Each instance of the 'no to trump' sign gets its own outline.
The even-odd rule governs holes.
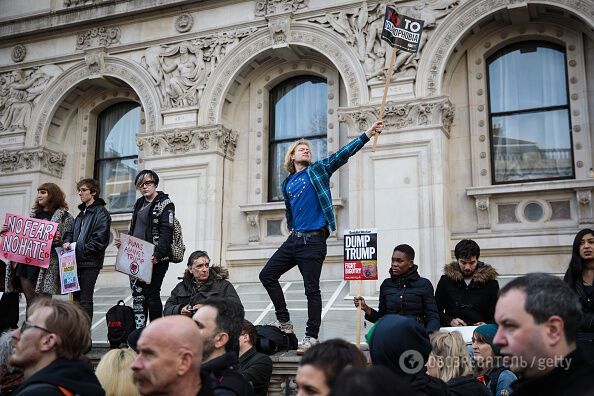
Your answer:
[[[378,280],[377,267],[377,232],[374,228],[370,230],[345,230],[344,241],[344,280]]]
[[[50,263],[51,247],[53,239],[57,230],[58,224],[54,222],[6,213],[5,223],[8,227],[7,231],[2,235],[2,241],[0,245],[0,250],[3,258],[12,261],[40,267],[47,268]]]

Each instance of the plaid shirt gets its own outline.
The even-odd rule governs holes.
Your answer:
[[[364,132],[361,135],[338,150],[338,151],[326,158],[316,162],[307,167],[307,173],[313,186],[316,191],[320,205],[330,231],[334,231],[336,227],[330,187],[330,178],[332,174],[348,161],[348,159],[360,150],[370,139]],[[286,207],[285,211],[289,230],[293,230],[294,226],[293,218],[290,203],[286,189],[289,176],[283,182],[281,186]]]

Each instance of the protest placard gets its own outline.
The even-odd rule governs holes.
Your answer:
[[[61,294],[65,294],[81,290],[80,289],[77,272],[76,253],[75,251],[76,247],[76,243],[72,243],[69,250],[65,250],[61,247],[56,247],[55,249],[58,255],[59,263],[60,282],[61,288]]]
[[[420,44],[424,21],[415,19],[398,13],[393,7],[386,6],[386,9],[383,28],[381,38],[392,46],[401,50],[413,53],[417,53]]]
[[[0,244],[0,253],[4,259],[20,263],[46,268],[49,266],[53,239],[57,230],[58,224],[54,222],[7,213],[4,222],[8,228],[6,232],[2,234],[2,240]]]
[[[377,231],[374,229],[368,229],[366,230],[345,230],[344,239],[344,280],[378,280],[377,265]]]
[[[120,234],[121,245],[116,258],[116,270],[139,279],[150,284],[152,276],[152,257],[154,250],[154,245],[138,238],[124,234]]]

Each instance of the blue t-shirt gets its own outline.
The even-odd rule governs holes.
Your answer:
[[[306,169],[305,169],[290,176],[286,184],[286,190],[290,203],[294,226],[294,231],[301,232],[316,230],[326,226],[327,224],[322,211],[315,188],[313,187]]]

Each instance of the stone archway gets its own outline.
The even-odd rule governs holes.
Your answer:
[[[315,26],[295,23],[292,27],[287,39],[288,45],[303,46],[308,47],[324,55],[336,68],[344,81],[347,93],[347,106],[358,106],[368,102],[369,96],[366,77],[360,63],[350,47],[341,39]],[[210,78],[204,91],[200,105],[198,120],[198,125],[211,125],[220,123],[225,96],[242,67],[247,64],[259,54],[265,51],[273,49],[274,42],[268,30],[264,30],[247,39],[226,57]]]
[[[121,80],[130,86],[137,94],[145,112],[147,133],[152,133],[161,127],[161,105],[156,91],[150,77],[144,69],[132,63],[122,59],[105,56],[100,70],[91,69],[86,62],[80,62],[63,73],[52,82],[40,100],[28,129],[26,146],[33,147],[44,145],[51,120],[60,103],[68,94],[74,88],[82,81],[93,78],[108,76]]]
[[[448,61],[456,46],[468,31],[472,29],[475,23],[489,15],[510,6],[518,1],[506,0],[477,0],[466,2],[455,9],[448,17],[445,22],[439,25],[433,35],[435,39],[428,42],[418,69],[416,91],[416,97],[438,96],[443,94],[443,75]],[[577,0],[561,0],[535,1],[525,0],[523,4],[541,4],[560,8],[576,15],[592,28],[594,28],[594,3]]]

